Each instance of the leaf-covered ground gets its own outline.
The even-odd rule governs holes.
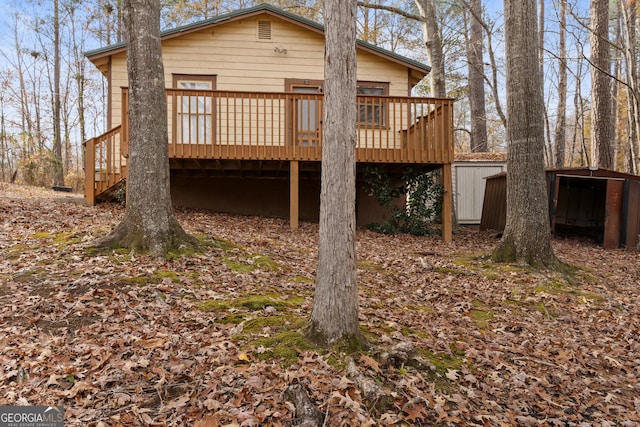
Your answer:
[[[328,426],[405,425],[640,426],[640,255],[636,251],[604,250],[588,240],[554,239],[556,255],[577,269],[567,274],[536,272],[518,266],[496,265],[483,258],[497,242],[491,234],[463,227],[450,245],[435,237],[385,236],[359,229],[357,242],[361,324],[372,345],[371,351],[347,356],[339,349],[328,352],[312,347],[298,334],[311,309],[316,258],[317,225],[304,222],[299,230],[289,230],[287,220],[229,216],[197,211],[179,211],[182,226],[207,244],[201,253],[176,254],[167,261],[119,250],[96,251],[87,245],[116,225],[124,213],[119,205],[82,206],[81,197],[0,183],[0,405],[64,405],[66,426],[147,426],[290,425],[295,408],[283,392],[291,384],[304,384]],[[389,356],[390,348],[414,348],[413,357],[399,359]],[[363,393],[363,382],[376,387],[378,394]]]

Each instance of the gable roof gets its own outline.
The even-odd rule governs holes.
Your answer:
[[[224,14],[205,20],[178,27],[161,32],[161,39],[165,40],[237,20],[261,14],[266,14],[274,16],[320,34],[324,34],[324,25],[265,3],[256,6]],[[431,71],[430,66],[382,48],[361,40],[357,40],[357,47],[375,55],[405,66],[412,70],[425,75]],[[92,61],[121,52],[126,51],[126,43],[120,43],[85,52],[85,56]]]

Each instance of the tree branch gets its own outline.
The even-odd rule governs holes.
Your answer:
[[[419,15],[413,14],[396,7],[380,4],[373,4],[363,1],[358,1],[356,5],[369,9],[373,9],[382,10],[398,14],[408,19],[411,19],[420,22],[425,22],[427,19]]]

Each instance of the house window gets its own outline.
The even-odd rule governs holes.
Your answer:
[[[381,96],[388,95],[389,83],[365,82],[357,82],[357,94],[360,95],[358,102],[358,126],[371,126],[382,127],[386,126],[387,103],[381,98],[372,98]]]
[[[176,129],[176,141],[180,144],[213,144],[213,122],[214,116],[213,111],[212,96],[203,93],[199,94],[186,92],[188,93],[177,94],[175,119]],[[194,91],[211,90],[215,89],[215,76],[174,75],[174,88],[189,91]]]

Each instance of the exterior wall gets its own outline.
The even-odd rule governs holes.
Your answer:
[[[483,203],[486,183],[486,177],[506,171],[506,162],[486,162],[477,161],[473,162],[456,162],[453,164],[452,185],[454,192],[454,208],[458,223],[463,224],[480,224],[482,216]]]
[[[324,80],[324,39],[323,35],[267,14],[247,18],[162,41],[165,68],[165,80],[167,87],[172,86],[173,74],[217,75],[217,90],[269,92],[285,92],[285,79]],[[358,54],[358,80],[389,83],[389,96],[408,96],[408,68],[359,49]],[[128,86],[126,56],[123,52],[113,55],[111,69],[112,127],[121,124],[121,88]],[[257,40],[257,21],[270,21],[272,38],[268,41]]]
[[[212,210],[218,212],[237,214],[285,218],[289,218],[289,180],[285,178],[265,179],[261,178],[215,177],[198,177],[172,176],[170,181],[173,206],[179,206]],[[300,179],[299,196],[299,219],[316,223],[319,219],[320,203],[320,178]],[[366,194],[359,181],[357,191],[357,224],[362,227],[374,222],[382,223],[389,218],[390,209],[381,208],[376,200]],[[397,202],[402,205],[404,199]]]

